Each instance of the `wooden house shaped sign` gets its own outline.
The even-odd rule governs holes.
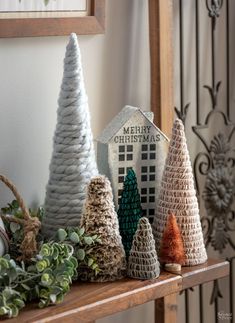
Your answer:
[[[169,142],[168,138],[153,124],[153,113],[149,112],[144,112],[139,108],[129,106],[125,106],[121,111],[110,123],[103,131],[101,135],[97,138],[97,160],[99,172],[106,175],[112,183],[114,199],[116,208],[118,209],[118,204],[122,191],[124,179],[129,169],[133,168],[136,173],[141,197],[141,202],[143,210],[143,215],[148,217],[151,222],[155,214],[155,212],[160,184]]]

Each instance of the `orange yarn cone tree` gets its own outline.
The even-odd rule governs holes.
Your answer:
[[[160,249],[160,262],[167,265],[172,264],[176,264],[180,265],[175,267],[179,269],[177,270],[181,270],[181,265],[184,264],[185,260],[185,253],[182,239],[180,229],[179,229],[175,215],[171,212],[168,217],[167,223],[165,229],[163,233]]]
[[[167,219],[170,212],[175,214],[182,237],[185,254],[185,260],[182,265],[191,266],[203,263],[207,260],[207,256],[204,244],[201,224],[200,219],[198,203],[194,186],[194,178],[185,136],[182,120],[176,119],[173,126],[171,139],[162,179],[156,215],[153,224],[153,231],[156,242],[156,248],[159,253],[160,244],[162,239],[164,229],[166,225]]]

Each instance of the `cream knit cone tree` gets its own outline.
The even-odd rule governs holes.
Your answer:
[[[156,247],[158,252],[160,246],[163,233],[169,212],[175,213],[178,225],[180,229],[183,241],[186,259],[183,265],[190,266],[203,263],[207,260],[207,256],[204,244],[199,212],[198,203],[194,186],[194,181],[192,169],[188,150],[182,121],[178,119],[174,122],[168,154],[165,164],[161,185],[156,215],[153,224],[153,230],[156,242]]]
[[[133,239],[132,246],[129,256],[128,261],[128,276],[133,278],[140,279],[151,279],[159,277],[160,271],[159,264],[157,254],[155,247],[155,243],[154,238],[152,233],[152,229],[148,219],[144,217],[139,220],[138,227]]]
[[[66,49],[66,53],[64,61],[64,71],[60,94],[58,102],[57,119],[57,123],[54,137],[53,152],[50,167],[49,181],[46,189],[45,208],[45,216],[43,220],[42,227],[43,235],[49,238],[55,234],[57,229],[69,226],[78,226],[80,221],[81,216],[86,194],[86,188],[91,177],[98,174],[93,145],[93,141],[90,123],[90,119],[87,95],[85,89],[82,68],[80,50],[78,44],[76,34],[71,34],[69,42]]]
[[[87,196],[84,211],[81,221],[81,227],[84,227],[86,235],[98,235],[101,242],[94,246],[92,253],[96,258],[96,263],[98,264],[100,271],[96,276],[93,271],[89,272],[87,270],[81,275],[81,279],[91,281],[103,282],[106,281],[112,281],[123,278],[126,273],[126,257],[119,230],[118,218],[114,208],[112,189],[109,180],[104,176],[100,175],[93,178],[91,180],[88,187]]]

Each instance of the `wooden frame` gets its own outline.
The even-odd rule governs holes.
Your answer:
[[[154,122],[163,132],[169,136],[172,128],[174,111],[173,82],[173,38],[172,34],[173,30],[173,0],[149,0],[149,28],[150,50],[150,57],[151,65],[150,69],[151,73],[151,109],[154,113]]]
[[[68,35],[73,32],[77,34],[99,34],[104,33],[105,27],[105,0],[91,0],[91,15],[83,17],[50,18],[31,18],[9,19],[0,19],[0,38],[19,37],[44,36],[51,36]]]

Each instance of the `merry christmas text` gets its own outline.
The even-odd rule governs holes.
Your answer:
[[[160,134],[155,134],[157,135],[150,134],[151,126],[132,126],[130,127],[123,127],[123,135],[117,136],[114,137],[114,142],[117,143],[135,143],[139,142],[144,143],[152,143],[160,141]]]

